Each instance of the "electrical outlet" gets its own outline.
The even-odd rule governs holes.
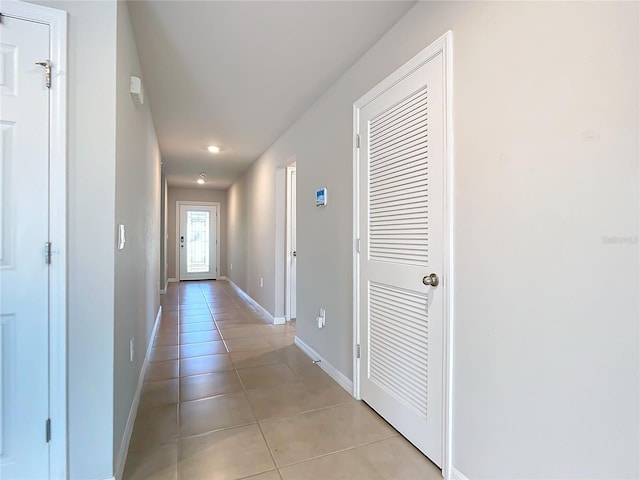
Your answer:
[[[133,362],[134,360],[134,338],[133,336],[130,340],[129,349],[130,358],[130,362]]]
[[[264,280],[262,276],[260,279],[260,286],[261,288],[264,287]]]

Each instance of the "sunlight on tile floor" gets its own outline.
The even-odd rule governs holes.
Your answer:
[[[312,480],[441,479],[441,472],[364,403],[355,400],[318,367],[294,344],[295,328],[289,325],[272,325],[226,281],[173,283],[162,298],[163,312],[146,376],[128,455],[123,480],[233,480],[242,479],[267,480]]]

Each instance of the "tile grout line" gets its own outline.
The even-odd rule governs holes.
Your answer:
[[[176,424],[177,432],[177,443],[176,474],[177,480],[181,480],[181,455],[182,447],[181,424],[181,383],[181,375],[182,371],[181,366],[182,361],[181,344],[182,323],[181,321],[180,306],[181,292],[178,290],[178,339],[177,337],[178,345],[178,375],[177,398],[177,426]]]
[[[385,441],[400,436],[397,432],[396,434],[385,437],[360,444],[319,455],[287,464],[282,466],[282,468],[288,467],[301,464],[307,462],[330,456],[334,455],[359,448],[368,446],[377,443]]]
[[[182,352],[182,344],[181,337],[183,324],[180,309],[180,304],[179,302],[178,325],[178,379],[177,404],[178,414],[177,418],[178,450],[178,455],[176,468],[177,472],[177,480],[181,480],[181,461],[180,461],[182,449],[182,442],[183,438],[181,428],[182,404],[181,392],[182,372],[181,364],[183,359]],[[181,295],[179,291],[179,301],[180,303]],[[202,290],[200,285],[200,292],[202,295]]]
[[[256,422],[251,422],[247,423],[244,423],[236,425],[218,428],[204,432],[191,435],[187,435],[180,438],[185,439],[191,439],[195,438],[202,437],[215,433],[236,429],[237,428],[246,427],[254,424]]]
[[[255,420],[255,422],[258,428],[269,453],[278,476],[282,479],[277,461],[260,423],[258,419],[253,406],[249,400],[247,393],[247,389],[243,380],[238,371],[238,369],[234,362],[232,362],[235,371],[240,381],[242,388],[243,393],[248,405]]]
[[[322,407],[301,411],[286,415],[265,419],[258,421],[262,423],[266,423],[284,419],[285,418],[294,417],[316,412],[332,408],[349,404],[351,401],[341,402],[334,405],[331,405],[327,407]]]
[[[298,461],[280,465],[276,463],[278,469],[287,467],[303,463],[336,454],[384,441],[399,436],[398,432],[394,430],[395,433],[378,439],[344,448]],[[279,420],[286,418],[299,416],[320,411],[326,411],[339,406],[346,405],[351,402],[346,402],[316,409],[275,418],[262,421],[264,423]],[[261,421],[258,422],[262,431]]]
[[[260,423],[258,419],[252,404],[251,403],[247,394],[247,390],[245,386],[244,382],[238,372],[234,365],[236,373],[240,379],[241,384],[243,389],[243,393],[248,404],[257,426],[261,434],[273,463],[274,466],[280,477],[282,478],[279,471],[279,466],[276,460],[271,446],[268,441]]]
[[[180,460],[182,448],[182,439],[190,437],[183,437],[181,430],[181,422],[182,410],[181,406],[182,402],[181,395],[182,371],[181,364],[183,359],[182,354],[182,343],[181,338],[183,322],[180,312],[180,305],[181,295],[179,290],[178,295],[178,370],[177,413],[177,457],[176,468],[177,480],[181,480],[181,462]],[[200,287],[200,292],[204,300],[211,317],[211,321],[216,325],[208,302],[202,291],[201,284]]]
[[[239,373],[238,368],[233,360],[232,363],[234,371],[241,385],[244,397],[255,420],[255,423],[261,434],[273,463],[278,476],[282,480],[282,476],[278,467],[275,457],[259,422],[254,409],[248,397],[245,384]],[[216,322],[215,316],[212,311],[213,321],[220,333],[220,325]],[[225,339],[220,335],[224,342],[225,347],[227,350],[227,355],[231,353]],[[254,473],[245,478],[249,478],[253,476],[268,472],[274,470],[269,470],[267,471]],[[245,318],[249,318],[242,310],[237,302],[233,300],[236,304]],[[235,426],[230,428],[236,428]]]
[[[180,293],[178,289],[177,293],[176,310],[174,310],[176,317],[176,337],[177,343],[176,347],[177,353],[177,366],[178,374],[177,383],[178,381],[177,390],[177,400],[175,408],[176,414],[176,456],[175,460],[176,470],[176,479],[180,478],[179,468],[180,446],[180,423],[179,400],[180,390],[179,386],[180,382],[180,319]],[[164,319],[160,320],[164,322]]]

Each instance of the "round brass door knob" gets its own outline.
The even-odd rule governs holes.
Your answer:
[[[438,286],[439,282],[439,278],[437,274],[433,273],[430,273],[432,274],[423,277],[422,281],[424,285],[435,287]]]

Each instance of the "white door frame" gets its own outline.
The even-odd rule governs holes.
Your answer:
[[[285,317],[287,321],[291,321],[291,265],[292,261],[291,254],[293,245],[292,234],[292,184],[291,179],[292,173],[296,171],[296,166],[291,165],[286,167],[286,236],[285,257],[286,261],[285,270]]]
[[[50,445],[50,478],[67,478],[67,276],[67,195],[67,150],[67,12],[61,10],[13,0],[3,0],[1,14],[48,25],[50,33],[49,42],[50,47],[49,60],[52,65],[52,82],[49,98],[49,162],[50,168],[49,187],[50,191],[49,208],[49,239],[52,244],[52,260],[49,272],[50,277],[49,290],[50,357],[49,362],[50,380],[49,403],[52,434]]]
[[[220,274],[220,202],[181,201],[176,201],[176,216],[175,223],[176,221],[175,255],[176,279],[180,282],[180,244],[179,240],[180,232],[180,208],[182,205],[205,206],[213,206],[216,210],[216,279],[220,279],[221,275]]]
[[[443,359],[443,437],[442,441],[443,475],[447,480],[450,476],[452,461],[451,457],[452,447],[452,400],[453,308],[453,178],[453,146],[452,97],[453,87],[452,32],[448,31],[429,46],[354,103],[353,110],[353,230],[354,238],[353,271],[353,332],[354,342],[353,383],[354,387],[353,396],[361,400],[360,385],[360,360],[356,354],[360,341],[360,267],[358,247],[360,215],[359,210],[360,197],[359,180],[360,175],[358,142],[356,138],[359,127],[359,113],[361,108],[409,75],[440,52],[443,56],[443,68],[445,96],[445,136],[444,173],[445,177],[444,192],[444,204],[443,247],[444,269],[441,279],[444,298]]]

